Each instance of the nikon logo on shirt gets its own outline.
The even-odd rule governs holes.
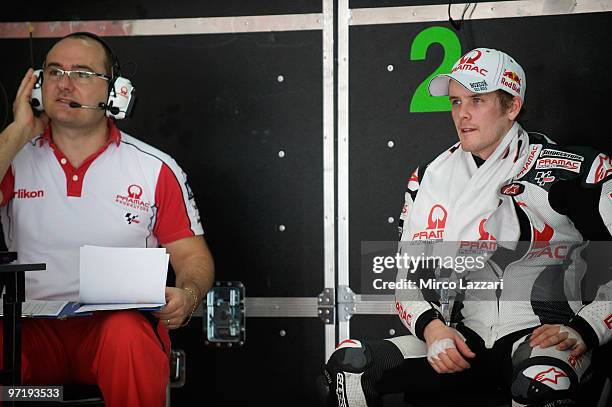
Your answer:
[[[42,198],[44,195],[44,191],[42,190],[33,191],[29,191],[25,189],[20,189],[14,192],[14,198],[23,199],[38,198]]]

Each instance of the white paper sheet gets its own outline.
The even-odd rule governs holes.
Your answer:
[[[147,303],[142,303],[138,304],[95,304],[83,305],[73,312],[77,313],[76,314],[96,311],[111,310],[118,310],[131,309],[140,308],[138,309],[147,308],[158,308],[162,305],[158,303],[145,304]]]
[[[118,248],[91,246],[82,246],[80,250],[80,282],[79,303],[84,304],[144,304],[145,306],[165,304],[165,287],[169,257],[164,248]]]

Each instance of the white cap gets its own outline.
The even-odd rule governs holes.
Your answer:
[[[478,48],[467,53],[456,62],[449,74],[440,74],[433,78],[429,84],[428,89],[431,96],[448,96],[448,88],[450,79],[454,79],[461,84],[468,90],[475,93],[487,93],[499,90],[503,90],[514,96],[520,97],[524,101],[526,82],[525,74],[521,66],[511,57],[505,53],[494,49]]]

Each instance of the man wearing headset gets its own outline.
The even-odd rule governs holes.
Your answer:
[[[489,257],[485,265],[457,278],[464,279],[451,312],[445,312],[449,294],[419,286],[420,281],[442,280],[439,266],[424,266],[409,279],[418,287],[396,290],[396,308],[401,320],[412,335],[374,341],[347,340],[340,344],[326,365],[327,404],[348,407],[382,405],[382,394],[400,392],[436,395],[441,393],[470,405],[487,405],[486,390],[500,388],[515,406],[548,406],[587,405],[585,386],[590,386],[592,353],[612,339],[612,287],[607,264],[586,270],[583,241],[611,241],[612,219],[612,163],[609,157],[587,147],[561,147],[541,134],[525,132],[516,120],[524,103],[526,80],[523,69],[513,58],[498,50],[479,48],[466,53],[447,74],[439,75],[430,82],[429,91],[432,96],[449,96],[459,142],[428,163],[418,167],[409,179],[400,221],[400,252],[418,254],[426,249],[444,254],[483,253]],[[585,273],[598,281],[596,294],[584,299],[580,289]],[[492,289],[480,290],[468,288],[470,282],[491,284]],[[410,276],[406,268],[400,270],[398,282]]]
[[[204,239],[197,208],[183,172],[172,158],[156,149],[118,130],[113,119],[130,114],[131,83],[118,75],[119,65],[108,45],[94,34],[76,33],[62,38],[48,52],[40,79],[29,69],[21,83],[13,106],[14,120],[0,135],[0,173],[4,175],[0,187],[3,227],[8,248],[17,251],[22,262],[46,262],[47,271],[26,274],[26,299],[78,300],[78,248],[84,244],[132,247],[165,247],[176,275],[176,287],[166,287],[166,306],[154,316],[132,310],[95,313],[89,317],[26,320],[23,324],[23,382],[29,384],[89,383],[99,385],[107,406],[164,406],[169,375],[168,356],[170,349],[168,331],[185,325],[213,282],[213,261]],[[42,99],[31,103],[45,110],[38,116],[34,114],[30,102],[35,84],[42,79]]]

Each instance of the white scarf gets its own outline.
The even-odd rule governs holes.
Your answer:
[[[458,142],[454,147],[437,157],[426,169],[426,175],[422,180],[406,226],[407,230],[406,239],[411,239],[420,232],[434,229],[443,230],[440,234],[444,241],[474,241],[487,237],[485,230],[486,219],[505,201],[501,212],[515,211],[510,197],[499,195],[500,188],[521,170],[527,157],[528,143],[528,136],[516,121],[491,155],[479,168],[470,153],[463,150]],[[502,225],[498,224],[495,232],[505,236],[495,236],[493,230],[486,240],[501,239],[517,240],[519,231],[516,217],[506,213],[511,218],[503,217],[512,224],[505,229]]]

